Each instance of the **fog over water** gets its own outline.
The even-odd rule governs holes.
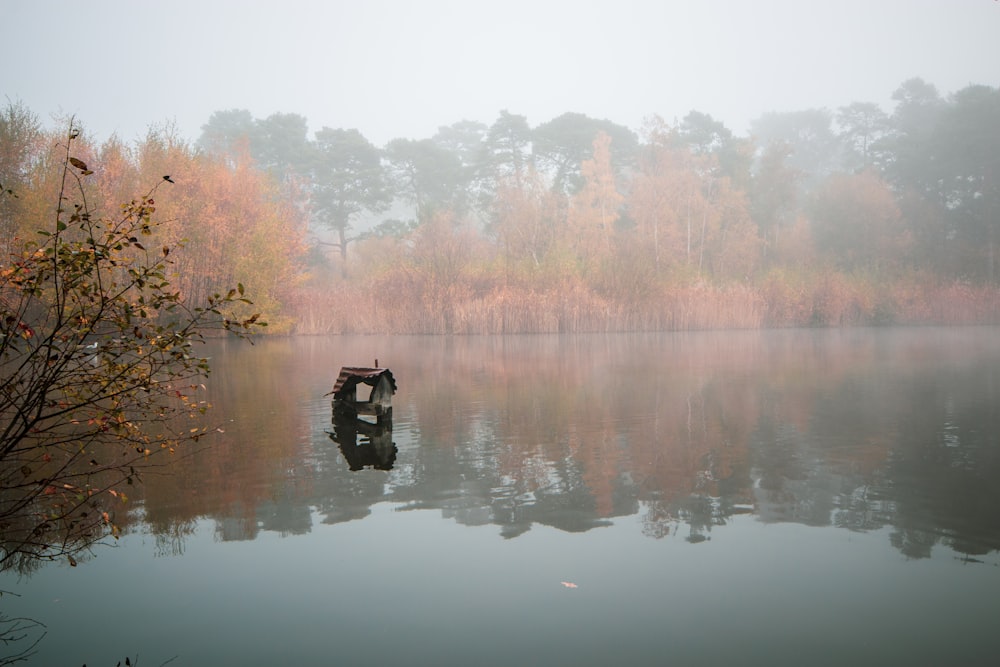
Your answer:
[[[0,450],[0,666],[35,652],[33,664],[115,664],[125,653],[153,664],[540,665],[996,664],[1000,577],[1000,189],[1000,3],[996,0],[620,0],[237,1],[7,0],[0,11]],[[185,336],[210,313],[237,327],[269,326],[257,345],[211,333],[203,352],[212,374],[194,376]],[[359,396],[329,396],[335,378],[382,378],[368,396],[386,399],[389,367],[400,385],[391,411],[369,420],[354,414]]]
[[[400,2],[237,1],[144,3],[103,0],[81,4],[64,0],[17,0],[5,4],[0,30],[0,56],[6,64],[0,91],[9,100],[20,100],[47,120],[51,114],[76,114],[100,140],[114,133],[128,142],[144,135],[150,124],[175,123],[182,135],[194,140],[213,111],[243,107],[260,119],[280,111],[306,116],[313,131],[323,126],[357,128],[378,146],[395,137],[428,138],[440,127],[466,118],[490,124],[502,108],[526,116],[533,127],[571,110],[638,129],[646,118],[656,114],[671,122],[694,108],[711,114],[741,135],[761,113],[820,107],[833,109],[859,100],[890,106],[890,96],[902,81],[920,76],[947,95],[972,83],[998,84],[1000,4],[992,0],[904,0],[816,2],[789,0],[696,2],[633,0],[613,3],[589,1],[512,2]]]
[[[44,622],[46,632],[30,665],[114,665],[126,653],[146,664],[531,665],[995,665],[1000,549],[996,402],[1000,383],[1000,338],[992,327],[559,336],[451,337],[354,336],[266,338],[256,346],[213,342],[208,394],[224,427],[208,446],[176,460],[171,470],[149,470],[131,495],[121,539],[82,555],[76,568],[60,560],[29,576],[0,575],[4,614]],[[391,426],[368,424],[345,436],[344,419],[331,420],[328,392],[340,365],[377,355],[398,379]]]

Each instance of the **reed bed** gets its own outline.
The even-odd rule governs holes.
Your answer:
[[[575,280],[545,289],[525,285],[485,287],[480,284],[411,284],[393,287],[391,281],[375,281],[367,285],[345,282],[334,288],[305,290],[297,301],[297,334],[502,334],[671,331],[811,327],[952,324],[971,325],[1000,324],[1000,288],[957,283],[938,285],[910,281],[875,288],[872,282],[838,274],[829,274],[810,280],[770,279],[755,285],[742,284],[714,285],[704,282],[669,286],[652,292],[642,299],[614,300]]]

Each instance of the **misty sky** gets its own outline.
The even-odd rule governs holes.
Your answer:
[[[995,0],[619,0],[455,0],[170,0],[162,3],[143,0],[3,0],[0,17],[0,101],[22,101],[49,126],[53,114],[73,113],[99,141],[114,133],[128,141],[141,138],[151,124],[175,123],[182,135],[194,140],[213,111],[245,107],[258,119],[279,111],[305,115],[313,132],[323,126],[357,129],[379,146],[394,137],[425,138],[441,127],[466,118],[492,124],[501,109],[526,116],[532,127],[570,110],[637,128],[654,113],[671,122],[694,108],[711,114],[742,135],[750,121],[765,112],[838,107],[854,101],[878,102],[890,110],[890,94],[906,79],[919,75],[947,95],[971,83],[1000,86],[1000,3]]]

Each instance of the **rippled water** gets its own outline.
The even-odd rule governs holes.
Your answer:
[[[31,664],[114,664],[128,655],[161,665],[274,664],[410,665],[797,665],[992,664],[998,659],[1000,603],[1000,331],[993,329],[915,329],[590,336],[319,338],[263,340],[256,347],[219,343],[209,350],[216,370],[207,388],[223,431],[208,448],[176,461],[169,474],[147,475],[118,547],[99,547],[77,568],[53,565],[24,580],[4,574],[0,588],[22,596],[0,598],[5,615],[36,617],[49,630]],[[398,379],[390,433],[333,426],[328,393],[341,365],[370,365],[377,357]]]

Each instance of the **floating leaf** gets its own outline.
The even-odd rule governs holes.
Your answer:
[[[574,589],[578,588],[578,585],[574,583],[565,581],[561,581],[563,582],[560,582],[564,587]]]

